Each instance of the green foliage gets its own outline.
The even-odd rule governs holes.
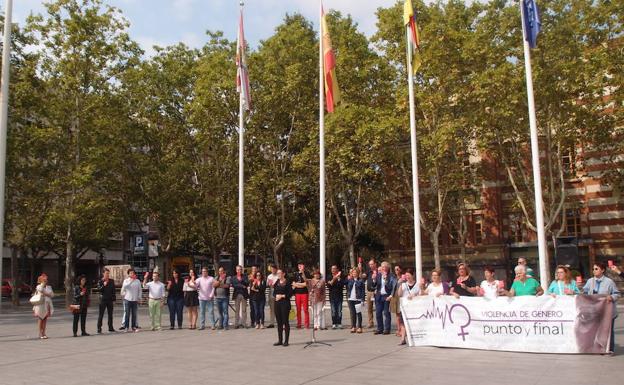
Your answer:
[[[7,215],[7,242],[16,249],[57,253],[67,259],[66,287],[70,287],[75,260],[87,250],[99,251],[111,245],[110,235],[136,225],[157,224],[164,252],[217,256],[223,251],[235,254],[237,229],[238,151],[238,100],[235,84],[235,43],[224,38],[222,32],[208,32],[205,45],[195,50],[182,44],[156,48],[153,57],[146,57],[127,33],[129,25],[118,10],[99,0],[57,0],[46,3],[46,14],[32,16],[22,31],[15,27],[10,104]],[[467,243],[467,211],[479,208],[478,192],[489,172],[466,160],[485,151],[503,164],[509,182],[514,184],[517,208],[530,228],[534,214],[528,147],[528,121],[519,13],[516,1],[494,0],[485,3],[452,0],[429,3],[414,1],[422,42],[422,65],[415,78],[416,121],[423,230],[439,265],[441,233],[456,233],[463,248]],[[337,58],[337,76],[343,98],[335,113],[326,116],[328,247],[330,261],[354,264],[357,255],[382,249],[390,228],[403,235],[412,233],[409,115],[402,0],[377,11],[377,32],[370,38],[361,33],[351,17],[331,10],[327,18]],[[286,265],[301,257],[315,262],[318,248],[318,37],[312,23],[299,14],[287,15],[272,35],[248,53],[253,105],[245,120],[246,252],[273,256],[278,263]],[[581,0],[541,0],[543,29],[532,58],[540,142],[546,155],[542,170],[548,234],[555,236],[561,229],[566,201],[562,153],[577,146],[608,153],[604,159],[613,163],[604,180],[624,189],[620,154],[624,151],[622,125],[622,2]]]

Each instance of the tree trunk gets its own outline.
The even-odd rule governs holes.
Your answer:
[[[20,306],[19,300],[20,300],[18,288],[21,286],[21,281],[18,274],[18,247],[11,247],[11,279],[12,291],[11,295],[12,299],[12,303],[17,306]]]
[[[430,233],[431,237],[431,241],[433,246],[434,257],[435,269],[440,269],[441,265],[440,261],[440,257],[439,236],[439,231],[433,231],[431,232]]]
[[[75,272],[74,259],[74,246],[71,234],[71,224],[68,228],[68,235],[66,243],[66,254],[65,279],[64,277],[66,300],[66,305],[69,306],[72,302],[72,292]]]
[[[355,247],[353,239],[349,244],[348,252],[349,256],[349,260],[350,264],[349,266],[356,266],[355,255]]]

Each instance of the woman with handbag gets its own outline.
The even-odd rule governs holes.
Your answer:
[[[31,304],[33,304],[33,312],[38,321],[39,337],[41,339],[48,339],[46,332],[47,321],[50,316],[52,316],[54,310],[52,300],[54,293],[52,288],[48,284],[48,276],[44,273],[39,276],[37,280],[38,285],[35,290],[35,293],[30,300]]]
[[[80,319],[81,333],[82,337],[91,335],[86,332],[86,322],[87,310],[90,303],[89,294],[86,284],[87,280],[85,275],[80,275],[77,280],[78,284],[73,287],[73,303],[70,307],[70,309],[73,314],[73,336],[77,338],[78,322]]]

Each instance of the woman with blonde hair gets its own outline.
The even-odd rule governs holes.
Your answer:
[[[421,295],[427,295],[433,297],[438,297],[442,295],[447,295],[449,292],[449,287],[446,283],[441,281],[441,269],[435,269],[431,271],[431,282],[422,292],[421,290]]]
[[[351,320],[351,333],[362,333],[362,307],[365,297],[365,279],[361,278],[360,271],[358,268],[352,268],[346,284],[346,292]]]
[[[570,270],[567,266],[559,265],[556,269],[556,279],[552,281],[546,293],[554,297],[558,295],[570,295],[581,294],[576,284],[572,279]]]
[[[35,290],[35,295],[40,295],[42,299],[40,303],[33,306],[33,312],[38,321],[39,337],[41,339],[48,339],[46,332],[47,321],[49,317],[51,317],[54,311],[52,300],[54,293],[52,287],[48,283],[48,276],[44,273],[38,277],[37,282],[38,284]]]

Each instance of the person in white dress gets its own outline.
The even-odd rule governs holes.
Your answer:
[[[431,271],[431,282],[426,288],[426,289],[421,292],[421,295],[427,295],[433,297],[437,297],[448,294],[449,288],[447,284],[441,281],[441,272],[438,268]]]
[[[48,339],[46,332],[47,321],[52,315],[54,311],[52,300],[54,293],[52,287],[48,285],[48,278],[46,274],[41,274],[37,279],[38,284],[35,290],[35,295],[39,294],[43,297],[43,301],[39,304],[33,306],[33,313],[35,317],[37,317],[39,333],[39,339]]]
[[[487,299],[493,299],[498,297],[500,289],[504,289],[504,282],[495,279],[495,272],[494,268],[490,266],[486,266],[484,269],[485,280],[482,281],[479,288],[478,295],[483,297]]]

